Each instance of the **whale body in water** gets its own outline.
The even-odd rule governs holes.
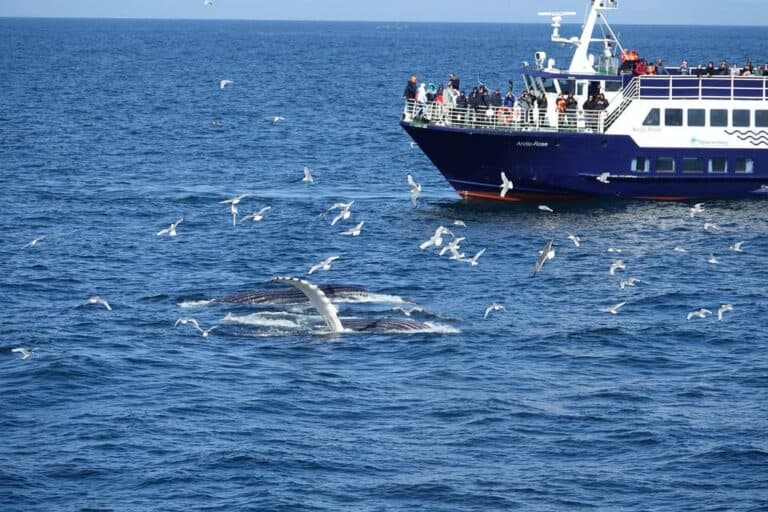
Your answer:
[[[231,294],[213,299],[212,303],[232,303],[241,304],[264,305],[276,304],[281,305],[289,305],[305,303],[310,301],[301,290],[291,287],[286,289],[264,290]],[[342,284],[327,284],[318,286],[326,296],[332,299],[356,297],[364,297],[370,295],[370,292],[358,286]]]
[[[339,317],[337,308],[331,301],[322,288],[303,279],[288,277],[276,277],[271,282],[288,284],[294,287],[305,296],[322,317],[331,332],[338,333],[347,331],[368,332],[414,331],[431,329],[430,325],[410,319],[387,318],[371,319],[346,319],[343,325]]]

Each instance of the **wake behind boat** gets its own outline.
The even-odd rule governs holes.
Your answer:
[[[429,101],[415,86],[415,76],[406,91],[406,103],[400,124],[461,196],[510,201],[604,197],[665,200],[765,197],[768,193],[768,75],[746,63],[744,67],[690,68],[685,62],[679,68],[668,68],[643,60],[637,51],[624,48],[606,19],[606,12],[618,9],[620,0],[591,0],[581,36],[568,38],[560,36],[561,21],[569,12],[539,13],[552,18],[552,42],[575,47],[569,67],[561,70],[542,50],[535,53],[535,65],[524,64],[520,70],[526,90],[517,100],[494,98],[465,103],[449,82],[439,101]]]

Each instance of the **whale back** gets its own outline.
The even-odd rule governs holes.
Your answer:
[[[287,289],[273,290],[262,290],[251,292],[246,292],[231,294],[213,299],[215,303],[231,303],[261,305],[263,304],[282,305],[287,305],[298,304],[308,302],[308,298],[303,292],[296,288],[292,287]],[[358,286],[342,284],[326,284],[318,287],[330,298],[358,296],[364,296],[370,292]]]
[[[342,332],[344,328],[338,316],[338,311],[324,292],[316,285],[302,279],[290,277],[278,277],[271,280],[273,282],[288,284],[296,288],[304,294],[322,317],[329,329],[333,332]]]

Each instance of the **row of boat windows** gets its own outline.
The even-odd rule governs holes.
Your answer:
[[[707,109],[691,108],[687,109],[686,123],[684,125],[684,109],[678,108],[664,109],[664,126],[679,126],[702,127],[707,126]],[[730,112],[730,126],[748,128],[752,126],[752,110],[736,109]],[[729,110],[723,109],[709,109],[709,127],[729,127]],[[643,126],[661,126],[661,108],[652,108],[644,120]],[[768,110],[754,110],[754,127],[768,127]]]
[[[688,157],[684,158],[664,157],[649,158],[645,157],[637,157],[632,160],[631,170],[640,173],[646,173],[650,172],[653,164],[654,173],[674,173],[681,169],[683,173],[694,174],[706,173],[713,174],[726,174],[732,170],[735,174],[754,174],[754,160],[747,158],[736,158],[731,161],[727,158],[710,158]]]

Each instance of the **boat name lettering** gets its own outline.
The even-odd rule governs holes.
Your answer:
[[[539,141],[518,141],[517,144],[518,147],[541,147],[545,148],[549,146],[549,142]]]

